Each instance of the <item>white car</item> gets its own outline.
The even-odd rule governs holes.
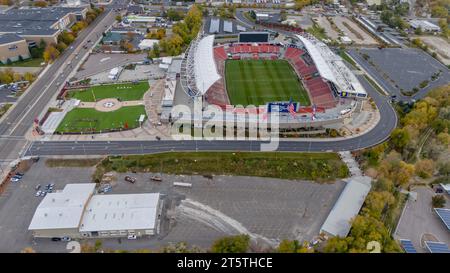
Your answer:
[[[136,240],[137,238],[137,236],[135,235],[128,235],[127,239],[128,238],[130,240]]]
[[[19,179],[14,177],[9,180],[12,182],[17,182],[21,180]]]
[[[71,238],[69,237],[62,237],[62,241],[66,241],[67,242],[71,241]]]
[[[35,195],[37,197],[39,197],[41,195],[41,191],[40,190],[36,192]]]

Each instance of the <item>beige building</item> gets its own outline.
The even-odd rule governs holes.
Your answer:
[[[30,58],[30,54],[27,43],[25,39],[17,35],[12,33],[0,35],[0,61],[4,64],[8,63],[8,59],[13,62],[19,60],[20,58],[25,59]]]
[[[12,9],[0,14],[0,34],[10,33],[14,33],[27,40],[28,43],[32,42],[39,44],[42,39],[48,44],[53,43],[57,43],[57,37],[61,31],[68,28],[77,21],[85,19],[88,9],[87,7],[74,8],[66,7],[52,7],[50,8],[38,8]]]
[[[99,195],[95,194],[95,183],[81,183],[79,184],[67,184],[62,191],[53,193],[48,193],[39,205],[35,213],[29,226],[29,230],[33,232],[33,236],[39,238],[61,238],[65,237],[76,238],[121,237],[134,236],[138,237],[149,236],[156,234],[162,204],[159,193],[127,194],[111,194]]]

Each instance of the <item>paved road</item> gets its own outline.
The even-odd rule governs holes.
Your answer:
[[[27,143],[24,137],[26,133],[31,127],[35,118],[44,110],[46,106],[59,90],[76,65],[93,45],[93,43],[89,44],[87,49],[82,48],[88,40],[96,41],[105,28],[105,25],[110,25],[115,19],[114,13],[107,9],[88,28],[81,32],[79,36],[71,47],[66,50],[40,77],[27,91],[22,97],[4,120],[0,124],[0,160],[7,161],[13,160],[19,156],[23,148]],[[78,58],[74,53],[78,53]]]

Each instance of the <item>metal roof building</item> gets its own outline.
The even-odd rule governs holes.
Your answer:
[[[93,195],[95,188],[95,184],[93,183],[83,184],[67,184],[61,192],[50,193],[45,196],[37,208],[35,213],[29,226],[29,230],[34,232],[35,237],[47,237],[47,234],[53,233],[57,236],[60,235],[59,231],[62,231],[69,236],[73,236],[73,234],[77,233],[81,218],[83,214],[85,206],[89,199]]]
[[[358,214],[371,187],[371,178],[364,176],[357,176],[350,179],[338,199],[321,228],[320,231],[332,236],[346,237],[351,229],[351,222]]]
[[[58,237],[84,238],[95,237],[121,237],[129,235],[143,236],[156,234],[156,230],[158,215],[160,210],[159,193],[129,194],[118,194],[96,195],[94,194],[96,183],[81,183],[79,184],[67,184],[61,192],[51,193],[47,194],[38,206],[30,224],[29,228],[33,233],[33,237],[49,238]]]
[[[434,208],[435,211],[439,217],[443,222],[449,231],[450,231],[450,209],[438,208]]]
[[[156,223],[159,200],[159,193],[147,193],[143,194],[123,194],[101,195],[94,195],[87,206],[80,225],[80,231],[83,236],[105,236],[123,235],[127,235],[131,229],[138,235],[153,235],[156,228]]]

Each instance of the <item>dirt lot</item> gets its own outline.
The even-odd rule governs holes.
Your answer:
[[[450,65],[450,46],[449,42],[444,39],[440,37],[430,36],[424,36],[419,38],[430,47],[429,48],[436,52],[438,55],[439,60],[443,62],[446,65]]]
[[[344,32],[346,36],[347,36],[355,42],[355,44],[364,45],[376,45],[378,44],[376,40],[366,32],[362,29],[354,22],[350,19],[346,17],[342,16],[331,17],[333,21],[339,29]]]
[[[337,40],[339,37],[339,33],[334,29],[333,28],[328,20],[325,16],[320,16],[314,18],[319,26],[325,29],[326,35],[330,38],[334,40]]]

